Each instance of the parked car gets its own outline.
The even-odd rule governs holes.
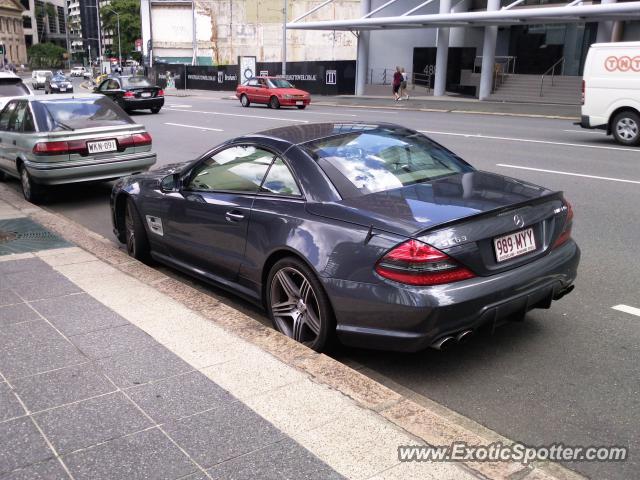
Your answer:
[[[640,145],[640,90],[638,86],[638,72],[640,72],[640,42],[595,43],[591,46],[586,57],[582,85],[582,104],[580,125],[584,128],[593,128],[605,130],[608,135],[612,134],[616,141],[624,145]]]
[[[114,77],[104,79],[93,91],[107,96],[128,112],[135,110],[146,109],[150,109],[152,113],[159,113],[164,103],[164,91],[159,87],[151,83],[149,79],[139,76],[112,76]]]
[[[36,70],[32,72],[32,86],[34,90],[40,89],[45,87],[46,80],[54,75],[51,70]]]
[[[15,74],[10,72],[0,72],[0,110],[10,98],[17,96],[31,95],[32,93],[28,87],[23,81],[22,79]]]
[[[35,97],[13,98],[0,113],[0,176],[8,175],[20,178],[24,197],[35,204],[43,199],[46,186],[80,182],[109,180],[146,170],[156,162],[156,155],[151,152],[152,139],[143,126],[137,124],[120,108],[101,95],[73,95],[65,94],[53,98]]]
[[[73,93],[73,86],[72,82],[63,75],[57,74],[53,76],[46,79],[45,86],[45,94],[58,93]]]
[[[231,290],[265,307],[277,330],[319,351],[326,347],[336,335],[345,344],[372,348],[413,351],[430,346],[440,349],[464,340],[484,324],[494,326],[507,319],[522,319],[528,310],[546,307],[572,290],[581,253],[571,237],[573,211],[563,193],[493,173],[478,171],[448,150],[418,132],[392,124],[331,123],[289,126],[232,139],[190,162],[120,179],[114,186],[110,202],[115,234],[133,258],[151,258]]]
[[[70,72],[70,76],[75,77],[84,77],[87,72],[88,74],[88,70],[83,66],[76,66],[72,68]]]
[[[249,107],[251,103],[256,103],[265,104],[271,108],[277,109],[283,106],[295,106],[299,109],[305,109],[310,103],[310,94],[304,90],[297,89],[286,80],[281,78],[273,77],[254,77],[249,79],[245,82],[237,86],[236,95],[243,107]]]

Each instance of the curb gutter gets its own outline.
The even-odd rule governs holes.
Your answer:
[[[362,407],[377,413],[400,428],[431,445],[446,445],[456,441],[464,441],[471,445],[487,445],[499,440],[504,444],[510,442],[501,437],[478,433],[461,422],[457,423],[443,414],[440,409],[423,406],[330,357],[318,353],[266,326],[235,309],[186,284],[133,259],[102,236],[93,232],[63,216],[26,202],[20,194],[6,185],[0,184],[0,198],[32,219],[69,241],[84,249],[113,267],[154,288],[228,331],[269,353],[284,363],[305,373],[313,381],[334,389],[349,397]],[[459,462],[466,469],[480,478],[518,480],[578,480],[584,477],[556,463],[542,462],[527,466],[518,463],[496,462]]]

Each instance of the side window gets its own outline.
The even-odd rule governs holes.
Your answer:
[[[4,131],[8,130],[9,121],[16,108],[17,102],[14,101],[7,104],[0,114],[0,130]]]
[[[104,80],[101,84],[99,88],[100,91],[104,91],[108,89],[109,81],[110,80]]]
[[[254,78],[253,78],[249,80],[247,85],[250,86],[258,86],[258,80]]]
[[[26,133],[30,133],[36,131],[34,119],[31,110],[28,105],[28,103],[27,102],[27,107],[25,113],[23,124],[23,128],[22,131]]]
[[[234,146],[221,151],[199,164],[191,174],[191,178],[187,186],[187,190],[212,191],[232,191],[250,193],[258,192],[266,172],[274,158],[274,154],[253,146]]]
[[[267,175],[261,188],[261,192],[292,196],[301,196],[301,193],[291,172],[282,159],[277,158],[269,170]]]
[[[21,132],[26,110],[27,110],[27,102],[21,100],[17,105],[13,112],[12,116],[10,117],[7,130],[10,131]]]

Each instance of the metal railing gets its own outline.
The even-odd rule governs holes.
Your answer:
[[[495,56],[494,62],[498,64],[504,65],[503,72],[505,74],[515,74],[515,69],[517,57],[515,56]],[[474,58],[473,73],[480,73],[481,69],[483,56],[477,56]]]
[[[367,84],[372,85],[391,85],[396,70],[394,66],[389,68],[385,68],[369,69],[367,77]],[[431,92],[434,74],[436,72],[430,73],[406,72],[408,80],[408,88],[415,91],[416,87],[421,88],[425,88],[427,94]]]
[[[542,74],[540,83],[540,87],[539,96],[542,97],[543,95],[543,89],[545,76],[551,74],[551,86],[554,86],[554,78],[556,74],[556,69],[560,64],[560,75],[564,74],[565,57],[563,57],[558,60]]]

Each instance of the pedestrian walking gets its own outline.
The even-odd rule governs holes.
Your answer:
[[[401,70],[402,79],[400,87],[399,96],[400,94],[400,99],[404,98],[405,100],[410,98],[407,92],[407,80],[408,76],[403,66]]]
[[[399,92],[402,81],[401,67],[397,66],[393,76],[392,86],[393,88],[393,93],[395,101],[399,101],[400,100],[400,96]]]

